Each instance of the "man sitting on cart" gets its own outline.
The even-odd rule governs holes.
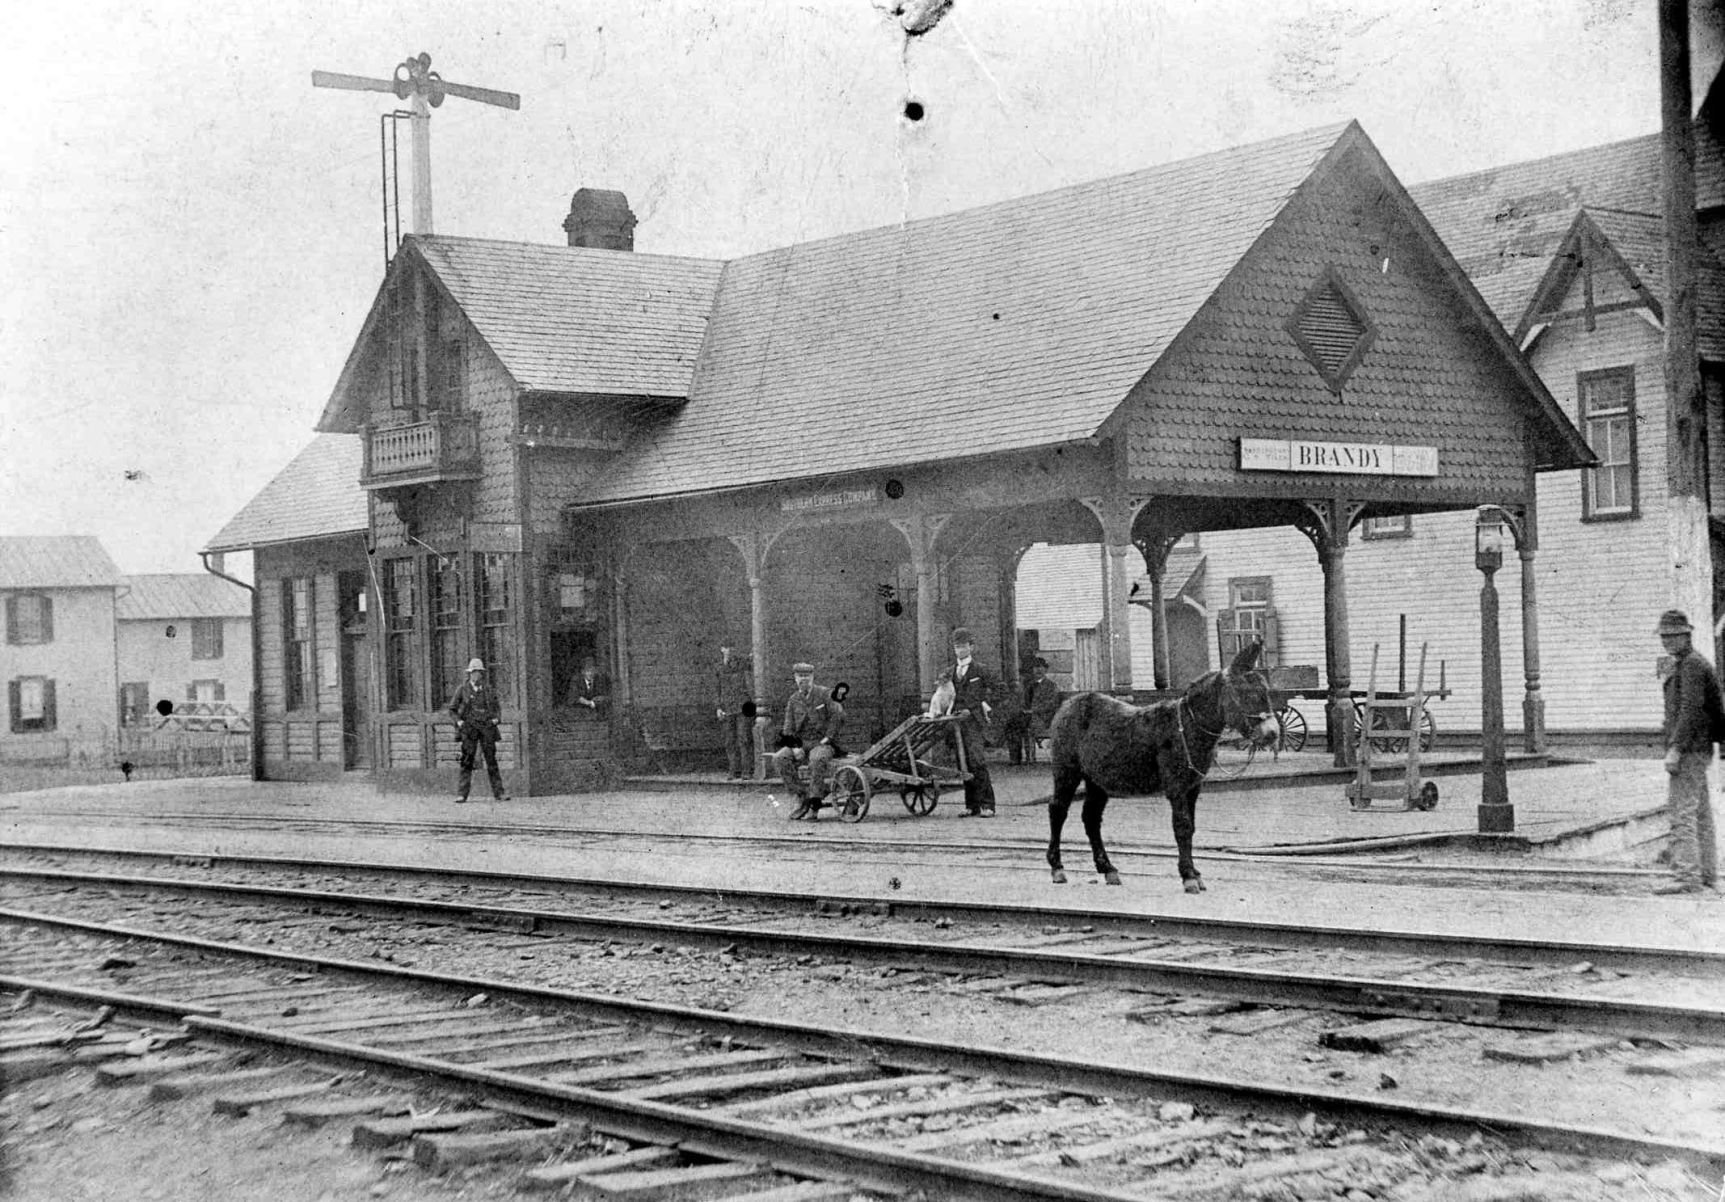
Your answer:
[[[829,787],[832,760],[841,753],[837,745],[837,737],[843,721],[844,709],[826,689],[814,686],[814,665],[799,661],[792,668],[796,686],[787,703],[779,741],[780,746],[773,756],[774,764],[788,791],[796,795],[799,803],[791,819],[816,818]],[[806,786],[797,779],[797,767],[805,761],[809,770]]]

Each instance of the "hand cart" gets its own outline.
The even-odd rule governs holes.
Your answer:
[[[1425,715],[1424,677],[1428,644],[1422,644],[1416,687],[1411,695],[1378,693],[1376,686],[1379,647],[1374,645],[1372,667],[1358,731],[1358,755],[1355,781],[1346,788],[1346,795],[1353,810],[1372,810],[1374,799],[1400,799],[1401,805],[1376,808],[1427,811],[1436,807],[1439,789],[1434,781],[1420,779],[1420,756],[1425,742],[1422,719]],[[1392,741],[1404,749],[1403,782],[1378,784],[1372,781],[1373,752],[1394,755],[1379,744]],[[1405,732],[1387,739],[1383,731]],[[1412,737],[1417,730],[1421,737]]]
[[[835,806],[844,822],[859,822],[867,814],[872,796],[883,786],[896,785],[905,808],[914,815],[927,815],[936,807],[942,786],[960,787],[972,777],[965,759],[964,741],[954,728],[963,715],[928,717],[920,714],[911,716],[860,755],[843,757],[836,762],[827,803]],[[957,770],[934,763],[931,758],[939,746],[950,741],[957,759]]]

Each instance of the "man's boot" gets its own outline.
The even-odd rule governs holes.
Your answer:
[[[793,820],[800,820],[806,817],[810,812],[810,804],[807,798],[799,798],[799,803],[797,809],[789,816]]]

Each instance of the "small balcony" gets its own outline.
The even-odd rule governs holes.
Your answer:
[[[366,489],[387,489],[458,480],[477,480],[480,476],[477,418],[473,416],[433,413],[424,421],[367,429],[361,483]]]

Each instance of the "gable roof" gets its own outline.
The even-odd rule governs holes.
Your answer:
[[[367,494],[359,485],[362,456],[361,438],[352,435],[320,433],[212,538],[205,549],[214,552],[242,550],[278,543],[368,530]]]
[[[1322,160],[1355,128],[1350,122],[974,209],[761,253],[726,263],[688,405],[635,438],[591,487],[585,503],[655,496],[1023,449],[1090,439]]]
[[[0,536],[0,588],[115,587],[124,579],[96,536]]]
[[[115,616],[121,620],[169,618],[249,618],[251,614],[251,594],[238,585],[205,572],[189,573],[132,575],[125,578],[126,591],[118,599]]]
[[[392,276],[422,262],[519,387],[531,392],[686,398],[722,266],[718,261],[576,247],[539,245],[445,236],[410,236],[390,267]],[[345,416],[358,365],[381,330],[388,280],[376,298],[317,427],[326,431],[357,429]]]

